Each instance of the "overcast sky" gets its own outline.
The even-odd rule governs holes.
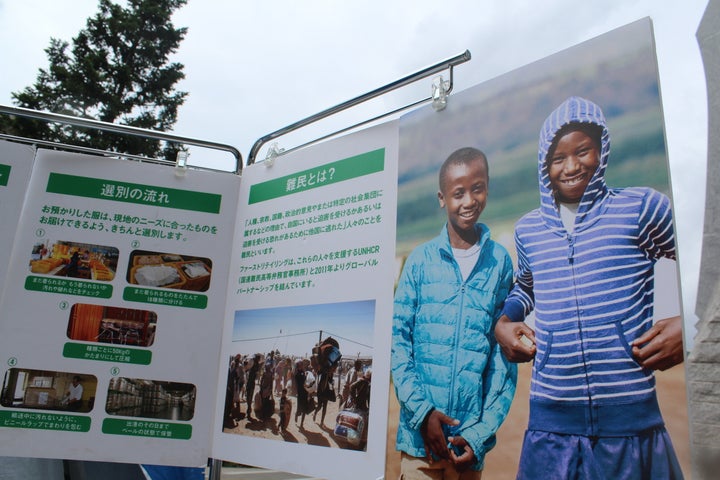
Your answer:
[[[464,89],[649,15],[654,24],[676,215],[685,315],[694,315],[702,234],[707,142],[707,107],[704,73],[695,35],[707,1],[617,0],[579,2],[575,0],[483,0],[406,0],[324,1],[302,0],[192,0],[174,16],[175,25],[190,28],[174,59],[185,65],[186,78],[179,87],[190,95],[181,108],[175,134],[229,144],[239,149],[246,158],[256,139],[316,113],[387,84],[430,65],[469,50],[473,59],[455,68],[455,91]],[[34,83],[38,69],[48,66],[44,50],[52,37],[70,41],[97,9],[97,0],[0,0],[0,104],[11,105],[11,93]],[[431,78],[419,84],[292,135],[278,139],[279,146],[288,149],[315,137],[429,95]],[[234,160],[211,152],[193,151],[189,162],[232,170]]]
[[[375,314],[375,301],[355,301],[339,303],[244,310],[236,311],[233,333],[233,347],[241,354],[266,353],[277,349],[282,354],[309,357],[313,346],[319,341],[321,334],[324,341],[329,335],[338,341],[344,357],[350,358],[373,356],[373,326]]]

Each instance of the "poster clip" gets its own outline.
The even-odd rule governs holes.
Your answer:
[[[277,142],[273,142],[269,147],[264,161],[265,166],[269,168],[274,164],[275,159],[283,153],[285,149],[279,147]]]
[[[175,175],[178,177],[185,177],[187,170],[187,160],[189,156],[189,152],[181,150],[177,152],[175,167]]]
[[[447,80],[444,80],[442,76],[436,76],[432,82],[432,106],[435,111],[441,111],[445,109],[447,105],[447,99],[451,86],[451,81]]]

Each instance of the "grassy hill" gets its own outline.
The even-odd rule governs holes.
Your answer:
[[[437,113],[428,107],[412,112],[401,119],[398,193],[397,248],[399,255],[404,256],[417,244],[437,234],[447,217],[437,202],[437,170],[444,159],[457,148],[473,145],[488,154],[490,167],[490,196],[481,220],[490,226],[494,237],[511,244],[513,224],[521,215],[538,206],[539,194],[537,179],[537,138],[540,127],[546,116],[569,95],[579,95],[598,103],[604,111],[610,131],[611,149],[607,177],[610,187],[646,185],[669,194],[669,186],[662,114],[655,61],[648,37],[636,29],[624,40],[622,36],[584,45],[451,96],[447,110]]]

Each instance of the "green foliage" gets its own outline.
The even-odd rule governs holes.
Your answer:
[[[182,64],[169,61],[169,56],[176,51],[186,32],[187,28],[175,28],[171,21],[172,12],[186,4],[187,0],[128,0],[125,8],[108,0],[99,0],[99,13],[87,20],[86,27],[77,34],[72,43],[52,38],[46,51],[49,63],[48,69],[40,69],[35,84],[12,94],[15,104],[21,107],[149,129],[163,131],[171,129],[177,119],[177,111],[188,93],[175,91],[175,84],[184,77]],[[101,149],[156,157],[163,151],[161,142],[140,137],[121,135],[21,118],[0,117],[0,129],[9,134]],[[164,150],[165,155],[175,155],[177,146],[167,145]]]

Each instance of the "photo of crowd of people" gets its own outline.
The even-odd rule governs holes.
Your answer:
[[[372,374],[372,359],[370,342],[374,315],[374,302],[369,301],[236,312],[235,338],[238,346],[246,345],[248,349],[230,356],[228,360],[227,383],[222,432],[330,447],[364,450],[366,446]],[[321,329],[300,332],[279,327],[277,323],[287,324],[289,319],[305,328],[320,324],[338,334]]]

